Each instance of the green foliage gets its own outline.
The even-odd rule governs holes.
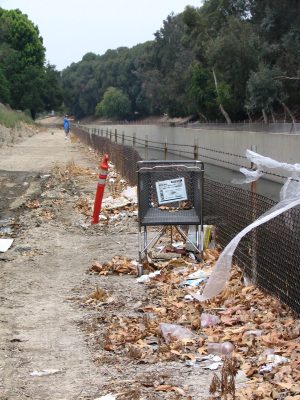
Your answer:
[[[257,72],[252,72],[247,85],[248,95],[246,106],[250,111],[255,111],[264,110],[268,112],[272,111],[276,102],[285,100],[283,85],[281,81],[276,78],[281,75],[280,71],[276,68],[271,69],[267,66],[262,64]]]
[[[47,64],[44,70],[44,73],[42,87],[42,92],[41,96],[43,104],[43,108],[47,111],[56,110],[61,106],[63,99],[63,93],[62,89],[60,73],[56,71],[54,65]]]
[[[265,111],[283,108],[282,100],[289,109],[300,104],[300,79],[300,63],[300,16],[298,0],[205,0],[200,8],[188,6],[182,14],[167,16],[159,30],[155,33],[153,41],[141,44],[130,49],[123,47],[108,51],[100,56],[88,52],[79,63],[74,63],[61,73],[64,92],[64,103],[72,114],[79,118],[93,114],[98,101],[102,99],[108,88],[113,87],[119,89],[129,97],[131,113],[126,118],[166,113],[172,116],[186,116],[194,113],[208,119],[224,118],[234,120],[247,118],[247,110],[261,114],[261,106]],[[16,56],[16,63],[20,62]]]
[[[2,68],[0,66],[0,102],[3,103],[9,103],[10,99],[10,92],[9,83],[5,76],[5,75]]]
[[[32,119],[24,113],[20,112],[17,112],[9,109],[0,104],[0,125],[3,125],[9,128],[13,128],[21,122],[26,122],[24,123],[32,124]]]
[[[215,117],[216,99],[215,86],[213,80],[212,72],[205,68],[199,63],[195,62],[191,68],[191,76],[189,88],[189,94],[190,100],[192,104],[192,109],[195,114],[199,113],[207,119]]]
[[[126,117],[130,112],[130,101],[128,96],[123,92],[119,89],[114,87],[109,87],[106,91],[101,102],[97,104],[96,109],[96,115],[102,117],[117,119],[122,119]]]
[[[45,49],[38,28],[19,10],[5,10],[0,7],[0,63],[1,67],[0,76],[0,100],[9,103],[13,108],[23,110],[29,109],[33,118],[35,118],[36,113],[43,110],[48,110],[58,106],[62,99],[59,74],[55,71],[53,66],[45,65]]]

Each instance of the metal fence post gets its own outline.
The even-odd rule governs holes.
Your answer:
[[[107,127],[106,132],[106,137],[108,138],[109,131]]]
[[[115,129],[115,143],[117,143],[117,129]]]
[[[109,138],[111,142],[112,140],[112,130],[110,129],[109,134]]]
[[[148,160],[148,135],[146,135],[145,138],[145,160]]]
[[[194,145],[194,160],[198,160],[198,146],[199,148],[198,143],[198,138],[195,138]]]
[[[125,141],[125,135],[123,130],[122,135],[122,145],[124,145]]]
[[[167,160],[167,153],[168,149],[167,142],[167,138],[165,138],[164,149],[164,160]]]
[[[134,131],[133,133],[132,142],[134,148],[136,144],[136,134]]]
[[[252,232],[251,239],[251,244],[252,266],[252,279],[254,284],[257,284],[257,233],[255,228]],[[257,201],[256,197],[257,189],[256,181],[252,182],[251,183],[251,198],[252,218],[253,223],[257,218]],[[255,152],[257,151],[257,146],[252,144],[251,149],[251,150]],[[251,162],[251,169],[255,169],[256,168],[255,164]]]

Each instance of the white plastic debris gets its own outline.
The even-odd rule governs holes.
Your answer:
[[[213,363],[208,365],[203,368],[211,370],[216,370],[221,366],[224,364],[221,362],[215,362]]]
[[[277,366],[278,365],[283,364],[289,361],[288,358],[279,355],[273,354],[268,354],[267,357],[267,364],[261,367],[259,371],[260,373],[271,372],[273,368]]]
[[[161,271],[160,270],[156,270],[158,271],[155,271],[149,274],[142,275],[138,278],[135,280],[139,283],[142,283],[149,282],[151,279],[152,278],[158,275],[160,275]]]
[[[244,178],[238,179],[234,179],[233,178],[232,183],[237,184],[247,184],[255,181],[259,179],[263,174],[263,172],[257,169],[258,170],[249,170],[243,167],[241,167],[240,170],[240,172],[244,174],[246,176]]]
[[[108,394],[104,396],[99,397],[93,400],[116,400],[116,396],[111,393]]]
[[[123,197],[114,198],[111,196],[109,196],[103,200],[102,205],[102,209],[111,210],[124,207],[125,206],[130,204],[130,202],[127,198]]]
[[[122,196],[131,201],[131,203],[137,204],[137,186],[131,187],[130,186],[121,192],[121,196]]]
[[[265,223],[296,206],[300,205],[300,164],[293,164],[281,163],[268,157],[265,157],[247,149],[246,156],[250,161],[257,165],[258,170],[262,171],[263,168],[275,168],[282,171],[282,173],[288,173],[292,176],[289,177],[281,190],[281,201],[265,213],[235,236],[222,252],[202,293],[193,293],[193,297],[199,301],[205,301],[214,297],[222,291],[228,278],[231,268],[233,255],[241,239],[253,229]]]
[[[32,371],[34,372],[30,373],[30,376],[34,376],[39,377],[51,375],[56,374],[62,372],[62,370],[58,369],[44,369],[46,370],[36,371]]]
[[[198,286],[203,282],[207,280],[207,278],[203,277],[204,278],[192,279],[188,279],[183,282],[180,286],[185,286],[196,287]]]
[[[13,242],[13,239],[0,239],[0,252],[5,252],[9,249]]]
[[[189,274],[187,278],[190,279],[209,278],[208,277],[210,276],[211,272],[212,271],[197,270],[199,271],[197,271],[193,273]]]
[[[203,313],[201,315],[201,328],[205,328],[219,324],[221,322],[219,317],[215,315],[211,314]]]
[[[245,331],[244,334],[244,336],[251,336],[249,335],[257,336],[261,336],[262,334],[262,330],[248,330],[250,331]]]
[[[167,343],[170,342],[170,338],[174,338],[177,340],[182,340],[195,339],[195,336],[196,337],[194,333],[188,329],[180,325],[174,324],[160,323],[160,327],[164,338]]]

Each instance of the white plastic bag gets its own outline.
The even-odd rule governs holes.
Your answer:
[[[292,208],[300,205],[300,164],[292,164],[282,163],[249,150],[247,150],[246,153],[247,158],[252,162],[257,165],[259,172],[264,168],[276,168],[288,173],[291,175],[287,180],[281,191],[281,201],[236,235],[226,247],[221,254],[205,287],[202,294],[196,293],[190,293],[194,298],[200,301],[204,301],[216,296],[222,291],[229,276],[232,263],[232,257],[241,239],[253,229],[267,222]]]

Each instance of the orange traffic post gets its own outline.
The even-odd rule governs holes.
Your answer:
[[[106,180],[106,179],[108,172],[108,162],[109,158],[107,154],[105,154],[99,167],[99,178],[97,186],[96,195],[94,204],[94,208],[93,215],[91,221],[91,225],[96,224],[99,222],[99,216],[100,214],[103,197]]]

